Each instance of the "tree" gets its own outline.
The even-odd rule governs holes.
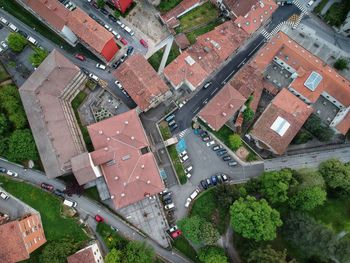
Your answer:
[[[328,188],[333,189],[342,189],[348,192],[350,192],[350,169],[338,160],[336,159],[330,159],[320,164],[319,169],[320,174],[322,175],[325,181]]]
[[[38,154],[35,143],[30,130],[29,129],[26,129],[22,130],[18,130],[14,131],[9,139],[9,145],[8,156],[7,156],[10,161],[16,162],[20,162],[30,160],[38,160]]]
[[[306,188],[299,191],[294,195],[290,198],[289,203],[292,208],[297,209],[308,211],[310,211],[316,207],[322,205],[323,205],[327,198],[327,192],[322,188],[317,186],[313,186],[313,187]]]
[[[292,179],[292,174],[291,170],[285,169],[284,170],[268,172],[264,172],[260,179],[261,181],[261,191],[264,196],[267,200],[273,204],[276,203],[280,203],[285,202],[288,198],[288,192],[290,183]]]
[[[5,136],[6,134],[9,130],[9,124],[8,120],[4,114],[2,113],[0,113],[0,136]]]
[[[134,241],[130,241],[127,245],[125,251],[125,261],[127,262],[140,263],[146,263],[153,262],[155,255],[154,251],[150,246],[143,242]]]
[[[105,263],[118,263],[122,261],[122,253],[121,251],[114,248],[105,256],[104,262],[105,260]]]
[[[48,55],[48,51],[40,48],[34,48],[34,53],[33,53],[29,56],[29,60],[30,62],[34,67],[38,67],[42,62]]]
[[[292,143],[295,144],[303,144],[307,142],[313,138],[313,137],[308,131],[304,130],[300,130],[297,134],[293,139]]]
[[[79,185],[79,184],[75,177],[73,177],[70,181],[66,183],[66,188],[65,193],[70,196],[71,195],[75,194],[80,196],[81,195],[83,194],[84,188],[83,186]]]
[[[15,52],[21,52],[27,44],[27,39],[20,34],[18,33],[10,33],[8,37],[8,44],[11,49]]]
[[[96,3],[98,7],[99,8],[103,8],[105,5],[105,0],[97,0]]]
[[[214,195],[216,198],[216,202],[218,206],[223,208],[225,210],[229,208],[232,203],[240,197],[240,193],[239,190],[236,185],[226,184],[221,184],[216,187],[212,190],[216,193]]]
[[[279,213],[277,210],[271,208],[265,199],[257,201],[254,197],[248,196],[245,199],[241,198],[233,203],[234,204],[230,207],[231,223],[234,230],[241,235],[246,238],[253,239],[256,241],[263,241],[272,240],[276,237],[276,233],[277,227],[281,226],[282,224]]]
[[[74,244],[74,241],[67,239],[61,239],[63,240],[51,241],[50,241],[44,246],[40,256],[40,262],[45,263],[62,263],[66,262],[68,256],[72,254],[77,250],[79,245]]]
[[[223,249],[218,247],[211,246],[207,246],[202,248],[199,250],[199,260],[204,263],[228,263],[228,260]]]
[[[303,168],[305,169],[294,170],[293,173],[293,179],[294,177],[298,184],[293,185],[296,186],[291,189],[292,193],[293,191],[311,187],[316,186],[323,187],[321,188],[325,187],[325,182],[321,174],[317,171],[307,168]]]
[[[333,137],[334,133],[334,131],[330,128],[327,126],[323,125],[321,119],[317,116],[315,114],[311,114],[307,121],[306,122],[303,127],[307,130],[312,134],[317,137],[318,140],[323,141],[328,141]]]
[[[249,107],[251,106],[247,106],[245,110],[243,112],[243,118],[244,122],[251,122],[249,121],[253,120],[255,114],[253,110]]]
[[[178,221],[178,225],[179,227],[182,231],[184,236],[188,239],[192,241],[193,243],[198,244],[202,243],[210,245],[215,244],[219,238],[219,234],[218,232],[211,223],[206,221],[198,216],[191,216],[193,217],[188,217],[181,219],[183,220]]]
[[[257,249],[252,251],[249,255],[247,262],[250,263],[296,263],[296,261],[295,260],[287,261],[287,251],[285,250],[281,251],[277,251],[273,249],[269,244],[268,246],[260,248]]]
[[[7,159],[8,151],[8,138],[7,138],[0,136],[0,156],[6,157]]]
[[[338,69],[339,70],[343,70],[348,69],[348,62],[347,60],[343,58],[339,58],[334,64],[334,68]]]
[[[240,146],[241,148],[242,142],[241,137],[237,134],[231,134],[233,135],[229,135],[228,140],[230,146],[233,150],[237,150]]]

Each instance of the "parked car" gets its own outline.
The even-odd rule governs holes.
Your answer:
[[[0,43],[2,47],[6,50],[8,48],[8,44],[4,41],[0,41],[2,42]]]
[[[184,155],[184,156],[180,158],[180,162],[183,163],[187,161],[188,159],[189,161],[189,156],[188,155]]]
[[[95,20],[97,18],[94,14],[90,13],[89,12],[89,16],[93,19]]]
[[[74,57],[82,61],[85,61],[86,60],[85,56],[84,56],[81,54],[78,53],[74,55]]]
[[[204,138],[202,137],[208,137],[209,135],[207,131],[203,131],[201,132],[200,133],[200,137]]]
[[[209,147],[215,144],[215,141],[213,140],[211,141],[210,141],[206,143],[207,147]]]
[[[124,62],[126,59],[128,55],[125,53],[120,59],[121,62]]]
[[[123,89],[122,92],[127,98],[130,98],[129,94]]]
[[[1,191],[0,193],[0,197],[5,200],[8,200],[9,198],[9,197],[6,193]]]
[[[116,81],[115,82],[115,83],[119,89],[123,89],[123,88],[120,82],[118,80]]]
[[[176,124],[170,127],[170,131],[172,132],[177,129],[178,125]]]
[[[229,161],[232,160],[232,157],[228,155],[224,156],[221,158],[225,161]]]
[[[127,55],[131,55],[133,53],[134,49],[132,46],[129,46],[127,50]]]
[[[5,18],[1,17],[0,18],[0,22],[4,24],[4,25],[8,25],[9,23]]]
[[[185,150],[180,153],[179,154],[180,157],[182,157],[186,155],[187,155],[187,151]]]
[[[218,179],[216,175],[212,175],[211,177],[211,181],[213,185],[217,185],[218,181]]]
[[[104,26],[105,25],[103,21],[101,19],[97,18],[96,17],[95,21],[102,26]]]
[[[110,225],[111,230],[115,231],[113,232],[118,232],[120,230],[118,228],[111,226]]]
[[[166,205],[171,204],[173,202],[171,196],[169,199],[163,200],[163,203]]]
[[[54,194],[60,197],[65,198],[65,196],[64,192],[58,189],[55,189],[53,192]]]
[[[95,220],[100,223],[104,222],[104,218],[101,216],[97,214],[95,216]]]
[[[0,167],[0,173],[7,173],[7,169],[3,167]]]
[[[169,115],[165,118],[165,121],[169,122],[175,118],[175,115],[173,114]]]
[[[99,81],[99,78],[95,75],[91,73],[90,72],[89,76],[91,79],[97,82]]]
[[[173,239],[177,238],[178,237],[182,234],[181,230],[177,230],[175,231],[170,234]]]
[[[132,36],[135,34],[134,31],[133,31],[127,26],[125,26],[124,29],[126,32]]]
[[[225,174],[221,173],[220,176],[223,182],[227,182],[228,180],[228,176]]]
[[[96,68],[98,68],[102,70],[105,70],[106,68],[106,66],[102,64],[98,63],[96,64]]]
[[[158,193],[162,196],[169,192],[169,189],[167,188],[165,188],[162,192]]]
[[[190,196],[191,199],[194,200],[196,198],[200,191],[198,190],[200,189],[196,189]]]
[[[171,203],[164,206],[165,211],[166,210],[170,210],[175,208],[175,207],[174,203]]]
[[[206,180],[201,180],[201,182],[200,183],[203,188],[203,189],[207,189],[208,188],[208,184],[207,184]]]
[[[191,166],[187,167],[184,171],[186,172],[184,173],[188,173],[193,170],[193,166]]]
[[[51,185],[46,183],[41,183],[40,187],[41,185],[41,189],[42,188],[49,191],[53,191],[54,190],[54,186]]]
[[[148,48],[148,44],[147,43],[144,39],[140,39],[140,44],[146,48]]]
[[[119,20],[116,21],[119,26],[124,29],[125,28],[125,24],[124,24]]]
[[[112,22],[116,22],[118,20],[111,14],[109,14],[108,17]]]
[[[228,166],[236,166],[239,164],[237,162],[233,161],[231,162],[230,163],[229,161]]]
[[[73,208],[77,206],[77,202],[67,199],[64,199],[63,204],[69,207],[72,207]]]
[[[208,136],[204,137],[202,137],[202,140],[205,142],[209,141],[211,138]]]
[[[210,178],[208,178],[205,180],[209,188],[212,184]]]
[[[185,208],[188,208],[192,200],[191,198],[187,198],[185,204]]]
[[[17,177],[18,175],[19,174],[11,170],[7,170],[6,174],[13,177]]]
[[[109,15],[109,13],[105,8],[101,8],[100,10],[102,14],[103,13],[105,15]]]
[[[213,151],[217,151],[221,149],[222,147],[219,145],[214,145],[212,148]]]
[[[177,225],[175,225],[168,230],[170,234],[171,233],[175,231],[179,229],[178,228]]]
[[[226,149],[222,149],[218,151],[217,150],[217,154],[218,156],[222,156],[227,153],[227,150]]]
[[[176,124],[175,120],[173,120],[169,122],[168,125],[171,126],[175,125]]]
[[[165,193],[163,196],[162,194],[162,198],[163,200],[171,198],[172,194],[172,192],[169,192]]]
[[[213,82],[208,82],[202,87],[205,89],[207,89],[212,83]]]

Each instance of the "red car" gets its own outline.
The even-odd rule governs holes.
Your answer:
[[[120,41],[122,44],[127,45],[128,43],[126,39],[122,38],[121,37]]]
[[[95,214],[95,220],[100,223],[104,222],[104,218],[101,216],[97,214],[96,216]]]
[[[51,185],[46,183],[41,183],[41,188],[45,189],[49,191],[53,191],[54,190],[54,186]]]
[[[82,61],[85,61],[87,59],[81,54],[75,54],[75,58],[76,58]]]
[[[175,231],[170,233],[171,237],[174,239],[178,237],[182,234],[182,231],[178,229],[178,230]]]
[[[141,45],[142,45],[146,48],[148,48],[148,45],[146,41],[142,39],[140,41]]]

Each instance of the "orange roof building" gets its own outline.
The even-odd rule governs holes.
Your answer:
[[[111,196],[112,201],[117,209],[124,207],[144,199],[145,197],[154,195],[162,191],[164,187],[154,155],[150,150],[150,145],[139,118],[136,109],[134,109],[116,116],[88,126],[88,131],[92,141],[95,151],[91,153],[93,163],[101,169]]]
[[[217,131],[244,105],[246,98],[241,95],[237,90],[228,83],[218,93],[199,113],[199,117],[213,130]]]
[[[74,254],[68,257],[67,260],[68,263],[104,263],[103,256],[102,258],[101,252],[96,242],[94,242],[94,243],[80,250]]]
[[[46,242],[46,240],[40,216],[40,214],[30,214],[19,219],[11,222],[0,225],[0,237],[1,235],[0,244],[0,254],[1,262],[8,263],[18,262],[24,260],[29,259],[29,254],[36,250]]]
[[[233,54],[236,49],[247,39],[248,34],[231,22],[232,21],[228,21],[218,26],[213,30],[198,37],[196,43],[190,47],[167,66],[164,68],[164,76],[171,84],[176,89],[180,88],[184,84],[189,87],[192,91],[199,87],[211,73],[217,70],[222,63]]]
[[[289,91],[283,88],[280,92],[272,101],[264,111],[254,125],[253,129],[250,133],[252,137],[256,142],[258,147],[269,150],[276,154],[280,155],[284,153],[286,149],[307,119],[313,111],[312,107],[308,105],[295,96]]]
[[[113,72],[113,74],[116,78],[121,83],[123,87],[128,93],[142,111],[146,111],[156,106],[167,98],[172,94],[168,87],[149,63],[142,55],[138,53],[133,55],[124,62],[118,69]]]

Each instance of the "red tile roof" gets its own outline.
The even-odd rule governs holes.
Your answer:
[[[276,97],[275,97],[256,122],[251,133],[252,136],[271,148],[273,152],[280,155],[284,153],[286,149],[307,119],[313,111],[312,107],[306,104],[286,89],[282,89]],[[278,118],[289,123],[289,126],[283,135],[281,135],[271,128]],[[278,124],[276,128],[282,128]]]
[[[350,128],[350,112],[348,112],[344,118],[336,127],[337,130],[344,135],[346,135],[348,132]]]
[[[242,96],[239,92],[228,83],[222,89],[199,113],[199,117],[203,120],[208,124],[209,124],[211,128],[217,131],[242,107],[246,100],[246,98]]]
[[[72,171],[79,185],[83,185],[87,183],[97,179],[97,175],[95,173],[93,169],[91,155],[87,152],[85,152],[81,154],[76,156],[71,159]]]
[[[180,47],[179,48],[183,50],[184,49],[188,48],[190,46],[190,42],[189,41],[184,33],[180,33],[175,36],[175,40],[176,44]]]
[[[133,0],[112,0],[112,2],[115,6],[117,8],[123,13],[125,13],[125,12],[133,2]]]
[[[19,226],[18,221],[14,221],[1,225],[0,226],[0,245],[1,249],[0,250],[0,254],[1,262],[6,263],[12,263],[21,261],[29,259],[29,254],[25,247],[25,245],[23,241],[21,232]]]
[[[70,11],[66,8],[59,2],[56,0],[22,0],[24,3],[36,13],[42,17],[47,23],[54,27],[59,31],[61,31],[66,23],[67,16]]]
[[[245,16],[251,9],[253,5],[257,3],[257,0],[224,0],[224,3],[226,6],[236,17],[241,16]]]
[[[113,34],[107,30],[93,19],[86,13],[79,8],[77,8],[69,13],[68,18],[67,25],[80,39],[91,47],[99,53],[104,56],[107,61],[110,61],[115,54],[118,50],[117,44],[114,40]]]
[[[238,16],[234,22],[240,27],[244,29],[248,34],[252,34],[253,33],[263,24],[269,19],[278,6],[274,0],[259,0],[253,5],[251,9],[247,14]]]
[[[159,97],[163,95],[169,91],[168,87],[153,68],[148,62],[141,54],[137,53],[128,58],[118,69],[113,72],[113,74],[121,83],[125,89],[140,108],[143,111],[145,111],[152,107],[152,104],[156,103]]]
[[[97,159],[99,164],[102,157],[106,153],[109,157],[105,159],[106,162],[100,165],[115,207],[119,208],[127,206],[143,199],[148,195],[154,195],[165,189],[160,176],[158,168],[154,155],[149,149],[150,145],[144,131],[136,110],[134,109],[103,121],[88,126],[88,131],[90,135],[95,151],[92,155],[93,162]],[[98,154],[93,154],[98,150]],[[109,155],[113,152],[113,156]]]
[[[95,263],[95,261],[93,253],[91,249],[87,249],[80,252],[78,252],[68,257],[67,260],[68,263]]]
[[[177,18],[186,11],[191,8],[193,8],[202,2],[201,0],[182,0],[178,5],[169,11],[164,14],[161,15],[162,20],[166,23],[168,24],[168,22]]]

